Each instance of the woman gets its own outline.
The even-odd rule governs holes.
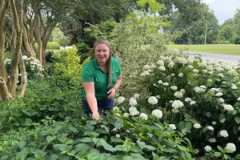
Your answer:
[[[103,110],[111,110],[113,107],[113,99],[117,91],[121,84],[122,79],[121,70],[120,64],[116,58],[112,56],[112,52],[110,46],[108,42],[103,40],[99,40],[94,45],[94,54],[93,58],[84,64],[82,74],[82,80],[85,93],[84,95],[83,106],[85,113],[90,114],[94,120],[100,120],[100,115],[99,113]]]

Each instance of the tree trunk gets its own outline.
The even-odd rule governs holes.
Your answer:
[[[21,0],[19,1],[17,7],[15,1],[16,0],[11,0],[10,3],[13,15],[15,28],[16,28],[16,37],[17,35],[16,42],[16,50],[14,55],[13,60],[11,71],[10,84],[10,89],[9,87],[10,92],[14,98],[16,95],[17,84],[18,76],[18,67],[22,53],[21,54],[22,44],[22,35],[23,13],[23,1]]]
[[[9,92],[8,88],[6,84],[6,82],[1,76],[0,78],[0,100],[8,100],[12,98],[12,96]]]
[[[26,27],[24,25],[23,28],[23,42],[24,48],[28,57],[34,57],[35,59],[36,55],[35,52],[31,45],[30,45],[28,36]]]
[[[0,3],[0,36],[0,100],[7,100],[11,98],[12,97],[10,93],[9,92],[8,88],[6,84],[7,78],[6,70],[4,64],[4,55],[5,41],[4,24],[5,14],[8,7],[8,1],[6,1],[2,0]]]
[[[47,44],[50,36],[53,30],[56,26],[57,23],[55,22],[53,23],[48,25],[44,31],[44,34],[42,38],[42,55],[43,63],[42,63],[44,66],[45,62],[45,53],[47,48]]]

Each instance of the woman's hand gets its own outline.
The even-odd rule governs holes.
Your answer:
[[[114,98],[116,94],[116,89],[115,88],[111,88],[107,93],[108,94],[108,98]]]
[[[93,113],[92,114],[92,119],[95,120],[100,120],[100,117],[99,112],[95,112]]]

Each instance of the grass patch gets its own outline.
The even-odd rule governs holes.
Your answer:
[[[240,55],[240,45],[228,44],[208,44],[206,45],[167,45],[167,47],[172,48],[181,49],[179,50],[186,51],[201,52],[214,53],[230,55]]]

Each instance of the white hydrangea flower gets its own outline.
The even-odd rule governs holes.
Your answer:
[[[163,85],[165,86],[169,86],[169,83],[168,82],[164,82]]]
[[[205,151],[208,152],[212,151],[212,147],[208,145],[207,144],[204,148]]]
[[[232,84],[231,89],[235,90],[239,88],[234,84]]]
[[[158,103],[158,99],[154,96],[150,96],[148,99],[148,103],[154,105]]]
[[[129,112],[131,116],[135,116],[139,114],[139,112],[136,107],[133,107],[133,106],[129,108]]]
[[[223,96],[223,93],[222,92],[218,92],[218,94],[217,92],[215,96],[219,97]]]
[[[132,106],[136,106],[137,105],[137,101],[136,98],[132,97],[129,99],[129,105]]]
[[[174,77],[175,75],[175,73],[171,73],[171,77]]]
[[[153,110],[151,114],[153,115],[151,116],[157,117],[155,118],[161,119],[163,115],[162,111],[160,109],[156,109],[154,110]]]
[[[224,123],[226,120],[227,119],[224,118],[220,119],[220,123]]]
[[[228,104],[223,104],[223,107],[225,111],[229,112],[234,111],[234,109],[232,105]]]
[[[193,69],[193,66],[189,64],[188,67],[189,69]]]
[[[11,63],[11,59],[7,58],[4,60],[4,64],[10,64]]]
[[[124,117],[128,118],[129,117],[129,113],[124,113],[123,116]]]
[[[190,105],[195,105],[196,103],[196,101],[192,100],[191,102],[190,100]]]
[[[179,109],[173,108],[172,111],[174,113],[179,113]]]
[[[181,102],[183,101],[178,100],[174,100],[172,104],[173,109],[178,109],[183,107],[185,105]]]
[[[182,57],[176,57],[176,62],[183,64],[187,64],[187,62],[186,58]]]
[[[158,80],[159,85],[160,84],[163,84],[163,81],[162,80]]]
[[[197,69],[193,69],[193,71],[192,69],[193,73],[197,74],[198,72],[199,74],[199,70]]]
[[[125,101],[125,97],[121,96],[119,97],[118,97],[116,102],[118,103],[116,104],[121,104]]]
[[[193,100],[189,97],[186,97],[184,101],[189,103],[190,102]]]
[[[144,120],[147,120],[148,119],[148,115],[144,113],[141,113],[139,117]]]
[[[193,90],[197,93],[202,93],[206,91],[206,88],[202,87],[197,87],[199,86],[195,87],[194,88]]]
[[[208,127],[207,125],[207,129],[211,131],[214,131],[214,127],[210,125]]]
[[[179,91],[176,91],[174,94],[174,96],[178,98],[182,98],[183,97],[183,93]]]
[[[238,97],[237,101],[240,101],[240,97]]]
[[[216,138],[210,138],[207,140],[211,143],[215,143],[216,142]]]
[[[173,61],[170,61],[168,65],[169,68],[173,68],[175,64]]]
[[[116,134],[116,137],[119,138],[120,138],[120,134]]]
[[[223,78],[225,76],[221,73],[220,73],[217,75],[221,78]]]
[[[179,77],[181,78],[185,75],[183,73],[179,73],[178,76]]]
[[[139,75],[141,76],[145,76],[150,75],[150,72],[147,70],[143,72]]]
[[[220,136],[225,138],[229,136],[227,130],[220,130],[219,134]]]
[[[224,103],[226,101],[222,98],[218,98],[217,101],[220,103]]]
[[[139,95],[141,94],[135,93],[133,97],[137,99],[141,96]]]
[[[157,63],[159,65],[164,66],[164,61],[160,60],[158,60]]]
[[[181,91],[184,95],[186,91],[184,90],[186,89],[180,89],[180,93]]]
[[[143,69],[146,70],[150,69],[151,67],[147,64],[143,66]]]
[[[201,124],[197,123],[196,123],[192,126],[196,129],[197,129],[201,128]]]
[[[169,127],[173,130],[177,129],[176,128],[176,125],[174,124],[169,124]]]
[[[158,69],[161,71],[165,71],[167,69],[163,66],[159,66]]]
[[[29,58],[25,55],[23,55],[22,58],[24,60],[28,59]]]
[[[153,86],[157,87],[157,85],[158,84],[154,83]]]
[[[212,79],[208,79],[207,82],[211,84],[213,81]]]
[[[207,73],[209,71],[207,69],[203,69],[202,71],[203,73]]]
[[[212,121],[212,125],[216,125],[216,121]]]
[[[227,153],[234,153],[236,151],[236,147],[234,143],[227,143],[224,149]]]
[[[171,90],[175,91],[179,88],[176,86],[171,86],[170,88]]]

